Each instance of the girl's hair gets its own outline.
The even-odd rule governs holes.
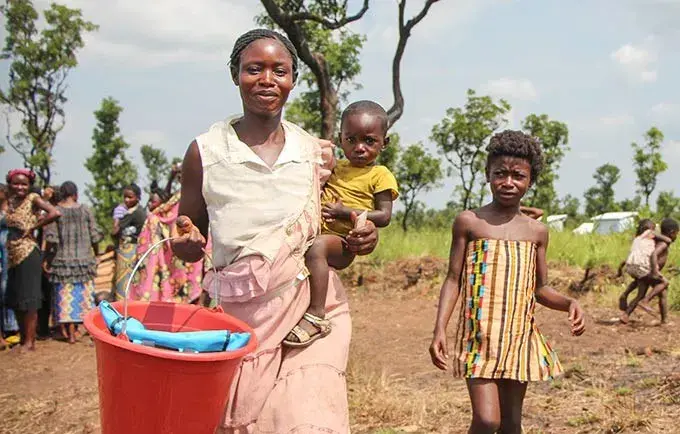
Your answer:
[[[262,39],[273,39],[282,43],[289,53],[292,60],[293,78],[293,82],[297,81],[298,73],[298,55],[296,49],[287,37],[277,32],[267,29],[255,29],[245,33],[238,38],[235,43],[229,60],[229,64],[231,75],[234,81],[238,80],[241,53],[253,42]]]
[[[153,180],[150,187],[150,192],[152,195],[154,194],[158,195],[162,202],[166,202],[168,201],[170,197],[168,193],[163,189],[159,188],[158,184],[156,180]]]
[[[661,233],[664,235],[668,236],[679,231],[679,226],[677,221],[671,218],[665,218],[661,223]]]
[[[519,158],[527,160],[530,164],[531,168],[531,183],[533,184],[537,179],[543,167],[543,156],[540,143],[537,139],[520,131],[506,130],[492,136],[487,147],[487,169],[494,158],[506,156]]]
[[[123,188],[123,192],[127,191],[131,191],[132,192],[136,195],[138,199],[141,199],[141,195],[142,193],[140,188],[137,184],[133,183],[130,184]]]
[[[646,219],[641,219],[638,223],[638,224],[636,232],[636,236],[640,236],[641,235],[648,230],[654,230],[656,225],[655,224],[651,219],[648,219],[644,218]]]
[[[69,197],[73,197],[78,194],[78,190],[77,186],[74,182],[70,181],[66,181],[60,186],[58,191],[61,199],[65,199]],[[56,190],[55,193],[56,195]]]

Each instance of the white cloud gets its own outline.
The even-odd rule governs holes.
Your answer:
[[[620,114],[618,115],[612,115],[604,116],[599,118],[599,124],[606,126],[617,126],[632,125],[634,122],[634,117],[628,114]]]
[[[531,81],[527,79],[515,79],[506,77],[488,81],[485,85],[482,86],[482,92],[491,94],[495,96],[516,100],[527,101],[536,101],[539,95],[537,90]]]
[[[649,46],[626,44],[611,53],[611,58],[615,61],[628,73],[630,77],[643,82],[654,82],[657,78],[657,70],[656,68],[657,56],[651,45],[653,42],[653,38],[649,37],[645,43]]]
[[[135,131],[126,137],[126,141],[133,144],[137,145],[141,145],[148,144],[158,148],[158,147],[163,148],[165,144],[169,141],[167,136],[164,132],[156,130],[142,130],[138,131]]]
[[[653,106],[650,110],[651,115],[664,118],[669,117],[674,117],[680,114],[680,104],[673,103],[667,102],[662,102]]]

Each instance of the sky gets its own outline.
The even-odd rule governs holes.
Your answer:
[[[680,166],[680,112],[680,84],[672,77],[680,77],[680,53],[676,42],[680,34],[680,0],[442,0],[432,6],[430,13],[413,31],[402,63],[402,87],[406,100],[404,115],[394,127],[404,145],[419,142],[436,154],[429,137],[432,126],[444,117],[447,108],[464,105],[467,89],[505,99],[513,106],[507,127],[518,129],[526,114],[543,113],[568,125],[570,150],[563,161],[556,186],[560,197],[569,194],[580,198],[593,183],[592,175],[597,167],[608,162],[619,166],[623,176],[616,186],[618,199],[634,196],[635,183],[630,142],[642,142],[645,131],[656,125],[666,135],[662,150],[670,169],[659,178],[658,190],[677,190],[674,175]],[[229,78],[226,63],[234,41],[240,34],[256,26],[253,18],[264,9],[257,0],[144,1],[130,0],[60,0],[63,5],[82,9],[84,16],[100,26],[99,31],[86,35],[86,47],[79,53],[79,66],[70,73],[65,127],[55,145],[54,183],[72,179],[83,188],[92,179],[83,164],[92,151],[93,114],[105,97],[112,96],[125,108],[119,120],[123,136],[132,146],[128,153],[140,168],[142,184],[147,182],[139,153],[140,145],[150,144],[165,150],[169,157],[182,156],[191,140],[217,121],[242,111],[237,90]],[[362,72],[357,81],[363,89],[352,92],[349,100],[370,99],[391,107],[391,64],[397,40],[397,9],[395,0],[372,0],[365,17],[350,27],[368,37],[361,55]],[[422,199],[429,207],[442,208],[452,197],[456,177],[452,176]],[[21,159],[10,149],[0,156],[0,173],[21,165]],[[425,0],[408,0],[407,16],[418,13]],[[7,61],[0,62],[0,77],[7,77]],[[349,0],[350,10],[358,10],[359,0]],[[49,1],[35,0],[36,7],[43,10]],[[6,133],[2,122],[0,138]]]

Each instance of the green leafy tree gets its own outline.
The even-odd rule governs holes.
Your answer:
[[[140,151],[145,168],[146,166],[148,181],[150,182],[155,181],[163,183],[167,179],[170,172],[171,166],[164,151],[149,145],[142,145]]]
[[[567,194],[560,200],[559,211],[560,213],[568,215],[571,218],[576,218],[579,214],[580,202],[578,198],[572,196]]]
[[[284,31],[295,47],[308,72],[300,78],[308,85],[309,91],[302,94],[300,98],[292,102],[286,117],[308,127],[318,121],[320,126],[309,129],[319,133],[322,138],[334,139],[338,119],[339,103],[348,95],[342,91],[341,85],[346,84],[360,72],[358,57],[364,38],[349,31],[346,26],[363,18],[369,8],[369,0],[364,0],[359,10],[353,14],[348,11],[347,0],[261,0],[266,16],[257,18],[258,23],[278,28]],[[419,13],[406,22],[405,15],[406,0],[398,0],[398,22],[399,36],[392,65],[392,78],[394,102],[388,113],[390,127],[402,116],[404,105],[404,98],[401,90],[400,69],[407,42],[414,27],[425,18],[431,7],[437,0],[426,0]],[[344,64],[345,70],[341,69]]]
[[[417,210],[421,203],[417,198],[423,193],[429,191],[436,186],[443,176],[439,159],[428,154],[421,143],[409,146],[400,156],[395,172],[395,176],[397,180],[400,192],[400,199],[404,206],[404,210],[401,216],[401,223],[403,231],[407,231],[409,222],[409,218],[412,213]]]
[[[640,209],[641,205],[641,200],[640,196],[635,196],[632,198],[628,198],[623,200],[618,203],[618,208],[622,211],[636,211]]]
[[[551,213],[559,206],[557,193],[554,184],[559,177],[557,173],[563,158],[568,150],[568,126],[564,123],[549,119],[548,115],[544,114],[539,115],[529,114],[522,123],[522,128],[529,134],[539,139],[541,143],[544,157],[545,166],[532,188],[525,199],[529,206],[543,209],[547,213]]]
[[[98,224],[103,228],[112,228],[112,210],[122,202],[122,189],[129,184],[137,180],[137,169],[124,153],[130,146],[120,134],[119,119],[122,109],[116,100],[110,97],[103,100],[99,109],[94,113],[97,123],[93,131],[93,154],[86,160],[85,167],[91,172],[94,183],[87,185],[86,193],[94,208]]]
[[[634,151],[634,165],[637,178],[638,192],[644,197],[645,205],[649,207],[650,201],[650,197],[656,187],[659,174],[667,170],[667,165],[664,161],[661,152],[661,145],[664,139],[663,133],[655,127],[651,127],[645,134],[645,144],[641,146],[636,143],[632,143],[632,147]]]
[[[496,131],[507,123],[506,117],[511,108],[510,104],[501,98],[497,103],[489,96],[479,96],[470,88],[467,92],[467,102],[463,108],[449,108],[444,119],[432,128],[431,139],[436,145],[439,151],[452,166],[447,170],[449,175],[456,174],[460,182],[458,189],[460,203],[464,210],[475,206],[481,206],[484,197],[485,187],[485,176],[484,171],[486,156],[485,148],[489,139]]]
[[[614,165],[610,164],[606,164],[597,168],[593,177],[596,181],[596,185],[587,190],[584,195],[586,202],[586,213],[589,217],[612,211],[618,211],[618,205],[615,200],[615,194],[613,186],[617,183],[620,178],[620,169]]]
[[[398,162],[400,151],[401,153],[400,137],[397,133],[393,133],[389,135],[389,144],[381,152],[378,157],[376,161],[377,164],[385,166],[393,172],[396,170]]]
[[[680,198],[676,197],[673,191],[663,191],[658,194],[656,205],[656,214],[661,218],[671,217],[676,215],[680,210]]]
[[[48,185],[51,179],[52,155],[57,135],[65,125],[64,106],[66,102],[67,79],[70,71],[77,66],[77,52],[84,47],[83,33],[96,30],[96,26],[83,18],[80,10],[53,3],[43,13],[44,21],[38,29],[39,15],[30,0],[7,0],[0,10],[5,19],[5,42],[0,58],[9,61],[7,88],[0,90],[0,103],[6,110],[7,121],[6,141],[22,157],[25,165],[35,171],[42,185]],[[19,129],[13,132],[10,127],[10,119],[14,116],[19,116]]]

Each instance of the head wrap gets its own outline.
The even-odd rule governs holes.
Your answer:
[[[35,179],[36,175],[35,174],[32,170],[24,168],[19,168],[21,169],[16,169],[10,170],[6,176],[6,181],[8,184],[12,182],[12,180],[15,176],[22,175],[26,176],[29,180],[30,184],[31,182],[32,184]]]

